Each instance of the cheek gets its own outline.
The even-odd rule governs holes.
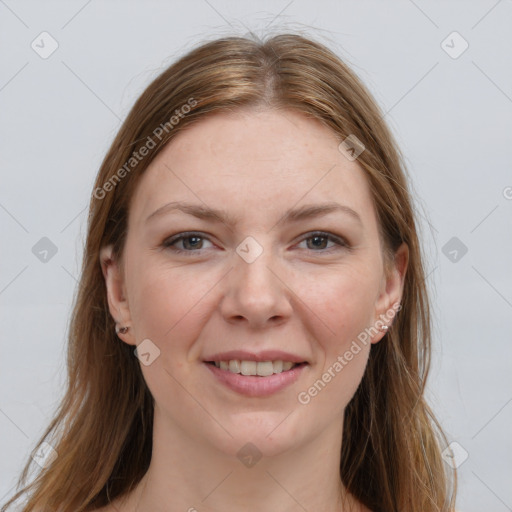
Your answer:
[[[320,317],[329,328],[330,340],[325,349],[334,347],[341,350],[349,338],[355,337],[369,325],[372,320],[374,312],[377,287],[375,277],[363,270],[353,269],[343,269],[339,272],[332,272],[323,279],[317,280],[314,289],[310,306],[313,311],[317,312]]]
[[[161,385],[168,389],[176,386],[175,392],[179,392],[179,388],[171,375],[182,381],[192,376],[195,366],[189,364],[197,361],[201,347],[196,342],[212,314],[212,290],[224,274],[212,271],[208,272],[191,269],[184,272],[182,267],[165,267],[161,265],[148,265],[133,273],[133,301],[130,306],[137,344],[146,339],[152,340],[160,352],[154,366],[141,368],[151,389],[157,389]]]
[[[156,266],[142,268],[132,274],[133,283],[130,310],[137,333],[144,337],[153,338],[165,344],[179,337],[177,333],[183,331],[185,324],[189,329],[198,323],[190,320],[196,318],[201,309],[201,302],[214,284],[214,279],[206,275],[202,275],[201,279],[195,278],[188,273],[180,272],[180,268],[168,268]]]
[[[158,355],[150,365],[141,364],[141,369],[148,387],[158,403],[165,404],[171,395],[174,401],[181,405],[175,408],[179,412],[184,406],[190,406],[188,395],[179,384],[193,378],[195,367],[191,367],[189,359],[193,356],[191,348],[204,326],[207,293],[216,283],[215,277],[202,274],[202,278],[181,271],[177,268],[164,267],[160,265],[142,266],[133,269],[130,307],[137,343],[148,338],[156,346]]]
[[[318,361],[318,365],[314,370],[310,379],[311,387],[305,390],[304,400],[314,399],[318,407],[325,407],[326,414],[340,414],[354,395],[364,374],[370,350],[371,343],[357,338],[370,325],[374,311],[375,292],[376,288],[370,273],[352,271],[331,274],[330,279],[318,280],[310,307],[312,311],[317,312],[328,329],[316,330],[316,339],[323,357]]]

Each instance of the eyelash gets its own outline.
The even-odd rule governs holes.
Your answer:
[[[165,249],[170,249],[177,254],[188,253],[188,254],[201,252],[204,249],[192,250],[179,249],[172,247],[175,243],[184,239],[195,237],[208,240],[208,237],[203,236],[202,233],[194,232],[185,232],[172,236],[165,240],[162,245]],[[301,239],[299,243],[303,241],[318,237],[325,238],[329,241],[333,242],[339,246],[338,248],[334,247],[326,250],[311,250],[312,252],[325,253],[330,254],[333,249],[343,248],[350,249],[350,245],[343,239],[330,233],[319,231],[315,231],[308,234],[309,236]]]

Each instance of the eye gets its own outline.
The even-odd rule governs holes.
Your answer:
[[[207,237],[200,233],[188,232],[184,232],[172,236],[164,241],[162,246],[171,250],[176,253],[187,253],[200,252],[205,249],[204,244],[205,240],[211,243]],[[307,249],[314,252],[329,253],[339,248],[350,248],[350,245],[343,239],[330,233],[318,231],[311,233],[299,243],[306,242]],[[333,244],[331,247],[326,246],[329,242]],[[181,244],[182,248],[175,246]]]
[[[315,252],[331,252],[332,248],[336,249],[342,247],[348,248],[349,244],[341,238],[332,234],[324,232],[313,232],[303,239],[301,243],[306,242],[307,248]],[[331,246],[327,251],[326,249],[329,242],[333,242],[334,246]],[[313,242],[310,244],[307,243],[309,241]]]
[[[190,232],[188,233],[181,233],[174,236],[164,241],[165,242],[161,245],[166,248],[172,248],[170,249],[177,253],[194,252],[198,252],[203,249],[204,240],[209,240],[199,233],[194,233]],[[182,243],[182,248],[173,247],[179,242]]]

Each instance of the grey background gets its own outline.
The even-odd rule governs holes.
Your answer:
[[[239,2],[222,0],[178,2],[88,1],[50,2],[0,0],[0,159],[1,163],[0,224],[2,232],[0,278],[0,503],[15,484],[16,478],[58,403],[65,381],[65,344],[72,298],[76,287],[87,216],[86,209],[97,169],[120,123],[141,91],[161,70],[203,38],[235,33],[300,30],[331,46],[359,74],[380,103],[406,157],[420,209],[434,311],[434,361],[427,394],[451,441],[457,441],[469,456],[459,467],[460,485],[458,508],[464,512],[512,510],[512,438],[509,433],[512,417],[512,280],[511,265],[512,243],[512,31],[512,1],[465,1],[281,1]],[[30,46],[46,30],[60,45],[53,54],[44,60]],[[34,254],[42,237],[49,238],[58,251],[44,262]],[[457,31],[470,46],[455,59],[444,50],[459,54],[463,43],[450,33]]]

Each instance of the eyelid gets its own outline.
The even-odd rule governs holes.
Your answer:
[[[351,247],[350,243],[343,237],[328,232],[316,230],[305,233],[300,237],[296,244],[300,243],[316,236],[325,238],[329,241],[333,242],[339,247],[331,247],[330,249],[314,251],[316,250],[311,250],[312,253],[328,254],[334,250],[341,248],[350,249]],[[190,231],[181,232],[171,236],[164,240],[162,244],[163,247],[171,250],[176,253],[200,253],[205,249],[190,250],[172,248],[173,244],[184,239],[195,236],[202,239],[211,242],[210,238],[202,232]]]
[[[202,251],[202,248],[194,251],[191,250],[177,249],[171,246],[173,244],[184,239],[196,236],[205,240],[211,241],[208,236],[201,232],[191,231],[184,231],[186,232],[181,232],[166,238],[162,244],[163,248],[169,249],[176,253],[191,253],[195,252],[198,253]]]
[[[316,231],[307,232],[303,235],[301,235],[300,242],[305,241],[316,236],[325,238],[329,241],[333,242],[340,247],[349,249],[351,246],[345,238],[334,234],[329,232],[316,230]],[[328,250],[316,251],[311,252],[325,253],[329,253],[333,249],[337,249],[332,247]]]

